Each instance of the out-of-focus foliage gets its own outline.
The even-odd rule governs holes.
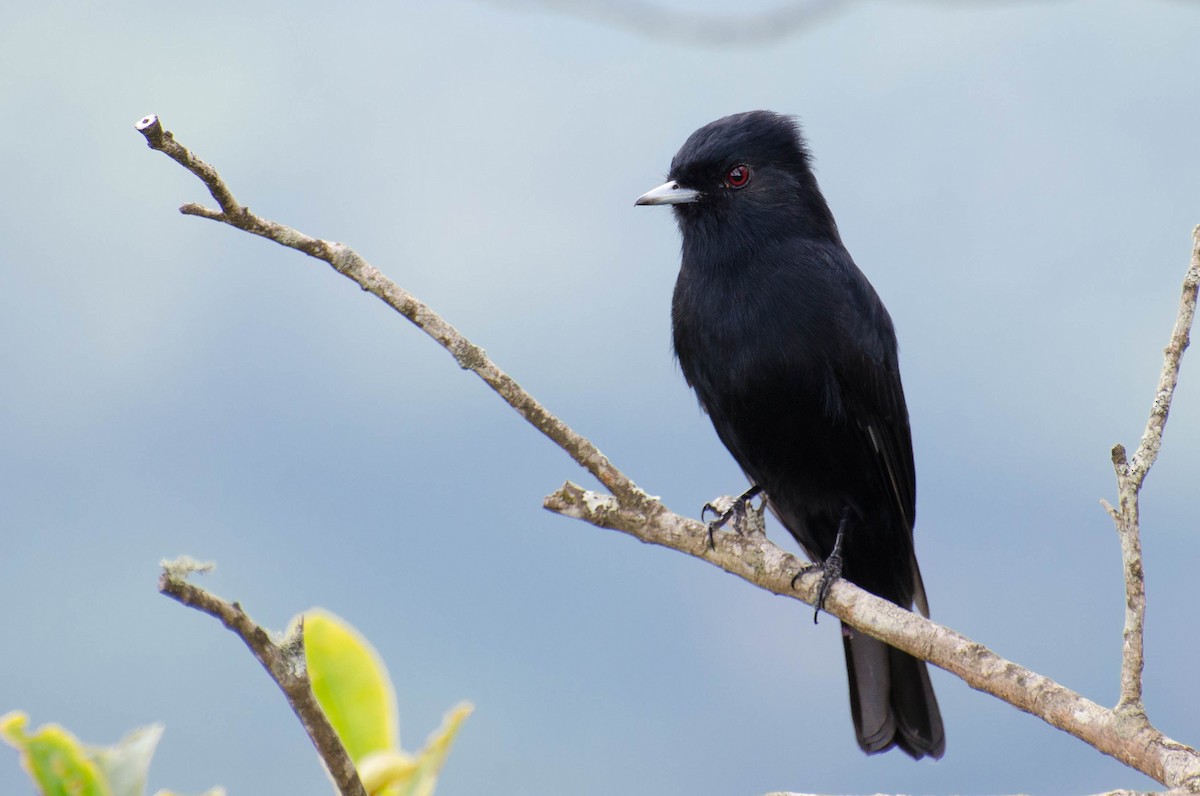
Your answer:
[[[447,714],[441,727],[428,738],[423,749],[417,754],[406,752],[400,748],[399,720],[394,687],[379,656],[359,632],[343,620],[326,611],[316,609],[294,620],[303,623],[305,655],[313,692],[357,767],[368,793],[390,796],[432,796],[440,771],[460,726],[474,708],[468,703],[460,703]]]
[[[83,744],[72,734],[57,724],[46,724],[31,734],[26,731],[28,716],[17,710],[0,717],[0,737],[19,751],[22,766],[32,778],[42,796],[144,796],[150,762],[163,732],[162,725],[157,724],[135,730],[115,745],[106,747],[94,747]],[[213,788],[202,796],[224,796],[223,788]],[[155,796],[176,796],[172,792],[160,791]]]

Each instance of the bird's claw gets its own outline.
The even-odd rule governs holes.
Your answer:
[[[714,519],[707,523],[707,545],[709,550],[715,550],[715,533],[727,524],[737,514],[739,503],[735,500],[731,500],[727,497],[721,497],[704,504],[701,511],[702,521],[708,511],[714,515]],[[730,501],[728,506],[722,509],[726,501]],[[736,531],[739,522],[735,521],[734,526]]]
[[[741,536],[756,532],[762,532],[762,510],[753,508],[750,501],[761,492],[761,488],[753,486],[737,498],[722,496],[704,504],[700,513],[702,521],[707,512],[712,512],[715,518],[707,524],[707,535],[708,549],[715,550],[715,533],[731,521],[733,521],[733,530]],[[755,521],[751,522],[752,517]]]
[[[795,590],[801,578],[818,569],[821,573],[821,578],[817,591],[817,596],[814,606],[814,624],[818,624],[819,614],[824,608],[826,600],[833,584],[841,577],[842,567],[842,558],[840,554],[832,555],[821,564],[812,564],[803,566],[793,577],[791,581],[791,588]]]
[[[814,569],[821,569],[822,575],[818,587],[816,600],[814,604],[814,624],[818,623],[820,611],[824,610],[826,600],[833,584],[841,578],[843,565],[842,548],[849,507],[845,507],[843,511],[836,535],[833,548],[829,556],[820,564],[815,564],[803,568],[792,578],[791,585],[794,590],[798,581],[801,577]]]
[[[824,608],[828,594],[833,584],[841,577],[843,561],[840,551],[835,549],[834,553],[821,565],[822,575],[818,590],[814,613],[814,624],[818,623],[819,614]]]
[[[791,580],[791,588],[795,590],[800,579],[805,575],[817,568],[819,568],[819,565],[808,564],[802,566],[800,570],[795,574]]]

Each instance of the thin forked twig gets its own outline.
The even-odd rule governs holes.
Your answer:
[[[1118,710],[1140,718],[1145,716],[1143,696],[1144,642],[1144,624],[1146,605],[1144,568],[1141,549],[1139,501],[1141,488],[1159,453],[1183,355],[1189,344],[1200,282],[1200,225],[1193,230],[1193,245],[1189,266],[1182,285],[1179,308],[1169,343],[1164,350],[1164,361],[1146,427],[1139,444],[1132,457],[1128,457],[1123,445],[1117,444],[1111,452],[1118,485],[1118,508],[1102,500],[1106,510],[1114,520],[1121,544],[1126,595],[1122,661]]]
[[[513,379],[490,360],[482,348],[474,344],[422,302],[388,278],[345,244],[314,238],[284,225],[259,217],[237,201],[215,169],[178,143],[154,114],[139,121],[136,127],[145,137],[150,147],[166,154],[200,179],[220,206],[220,212],[190,202],[180,207],[180,212],[222,222],[297,250],[328,263],[340,273],[381,299],[449,351],[462,368],[474,372],[530,423],[565,451],[625,504],[650,514],[662,507],[614,466],[593,444],[551,413]]]
[[[276,645],[267,631],[251,620],[238,603],[229,603],[186,581],[189,575],[209,571],[213,565],[197,563],[185,557],[174,561],[163,562],[158,591],[185,605],[194,608],[215,618],[240,637],[281,690],[312,741],[342,796],[367,796],[354,764],[313,694],[306,670],[303,648],[303,623],[298,623],[294,636],[289,637],[283,645]]]

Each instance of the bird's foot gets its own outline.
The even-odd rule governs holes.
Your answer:
[[[800,579],[814,570],[820,570],[822,574],[817,593],[817,597],[814,607],[814,624],[818,624],[819,614],[824,608],[828,594],[833,584],[841,577],[843,560],[840,551],[836,550],[822,564],[811,564],[803,567],[792,577],[791,586],[795,590]]]
[[[794,590],[799,579],[814,569],[820,569],[822,574],[817,593],[817,598],[814,605],[814,624],[818,623],[820,611],[824,609],[825,603],[832,586],[841,577],[843,564],[842,549],[844,534],[848,516],[849,506],[843,510],[839,524],[833,548],[829,556],[820,564],[811,565],[803,568],[792,578],[791,585]]]
[[[751,500],[762,492],[761,487],[755,485],[736,498],[723,496],[706,503],[701,509],[701,521],[707,512],[711,512],[715,515],[713,520],[708,523],[707,530],[709,549],[715,549],[714,534],[732,520],[734,531],[741,535],[752,535],[758,533],[765,533],[765,524],[763,518],[764,505],[756,509],[752,506]]]
[[[814,624],[818,623],[819,614],[824,608],[828,594],[833,584],[841,577],[843,561],[840,551],[840,544],[837,544],[833,553],[821,565],[822,573],[814,613]]]

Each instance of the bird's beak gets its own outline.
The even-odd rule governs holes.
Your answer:
[[[698,201],[701,195],[699,191],[682,187],[675,181],[669,181],[642,195],[635,201],[635,205],[669,205],[691,203]]]

